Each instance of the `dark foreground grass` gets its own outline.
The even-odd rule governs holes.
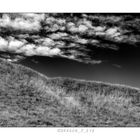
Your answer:
[[[23,66],[18,65],[10,63],[0,59],[0,126],[11,127],[9,126],[15,127],[19,126],[26,127],[65,127],[90,127],[97,126],[95,127],[104,126],[140,126],[140,90],[133,88],[123,86],[106,84],[104,83],[81,81],[65,78],[48,78],[43,75]]]

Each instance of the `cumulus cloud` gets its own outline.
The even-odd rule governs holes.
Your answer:
[[[22,54],[26,56],[35,56],[33,55],[40,56],[50,56],[59,55],[61,51],[60,50],[59,48],[51,48],[48,46],[52,44],[50,44],[51,39],[44,39],[44,43],[43,41],[42,46],[33,44],[28,44],[27,41],[23,40],[22,41],[14,39],[11,37],[7,40],[6,40],[2,38],[0,38],[0,51],[7,52],[5,51],[17,54]],[[45,46],[43,46],[44,44],[45,41]]]
[[[30,31],[37,31],[39,30],[41,26],[40,25],[40,20],[43,19],[36,16],[37,15],[31,15],[35,17],[37,17],[32,19],[28,17],[31,17],[26,15],[28,14],[25,15],[26,18],[27,16],[27,19],[24,18],[24,16],[18,17],[14,19],[11,19],[11,16],[8,14],[3,14],[2,18],[0,20],[0,27],[9,28],[11,28],[15,30],[18,30],[27,31],[25,30]]]
[[[2,13],[0,19],[0,53],[5,52],[11,53],[17,56],[21,55],[26,57],[31,56],[45,56],[54,57],[56,56],[63,57],[86,63],[91,63],[93,64],[102,62],[101,58],[96,57],[97,52],[100,57],[100,49],[108,50],[108,52],[114,51],[118,51],[121,43],[125,43],[129,45],[137,46],[140,38],[139,34],[140,30],[139,26],[140,18],[132,16],[129,20],[129,16],[125,15],[113,15],[81,14],[80,16],[75,14],[47,14],[43,13],[39,14],[35,13],[12,13],[14,14]]]
[[[9,42],[4,39],[5,38],[0,37],[0,51],[6,51],[7,49],[8,43]]]
[[[44,56],[52,56],[56,55],[56,56],[60,54],[61,50],[60,52],[60,49],[57,48],[51,49],[48,47],[38,47],[35,51],[37,55]]]
[[[10,41],[8,42],[7,49],[9,52],[15,52],[19,50],[25,43],[26,42],[22,41],[16,39],[10,38]]]
[[[28,45],[25,45],[22,47],[18,49],[17,49],[15,53],[19,53],[23,54],[27,56],[31,56],[35,55],[35,53],[34,48],[35,50],[35,45],[31,44],[26,44]]]

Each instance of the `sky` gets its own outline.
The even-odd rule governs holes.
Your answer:
[[[101,81],[116,84],[120,84],[127,85],[140,88],[140,61],[137,60],[140,60],[139,50],[135,49],[137,50],[130,51],[125,55],[120,54],[122,53],[111,55],[107,58],[106,56],[103,57],[107,60],[99,64],[89,64],[76,61],[64,58],[58,57],[60,58],[40,57],[33,57],[22,60],[20,63],[44,74],[49,77],[69,77],[79,79],[95,81]]]
[[[53,77],[58,76],[78,78],[83,79],[90,80],[94,80],[131,85],[140,87],[140,77],[139,72],[140,68],[139,61],[140,60],[139,55],[140,50],[139,48],[140,40],[140,18],[139,14],[115,14],[81,13],[77,14],[73,13],[15,13],[0,13],[0,57],[4,58],[11,62],[15,62],[23,64],[44,73],[48,76]]]

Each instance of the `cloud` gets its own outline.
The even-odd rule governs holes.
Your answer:
[[[115,67],[121,69],[123,67],[121,65],[115,64],[111,64]]]
[[[83,14],[80,16],[73,14],[48,14],[40,13],[42,14],[32,13],[23,13],[7,14],[3,13],[0,19],[0,52],[6,52],[17,55],[22,55],[26,57],[33,56],[45,56],[54,57],[56,56],[63,57],[77,61],[88,63],[96,64],[102,62],[102,49],[106,50],[110,53],[113,51],[118,51],[120,48],[120,44],[123,43],[130,45],[136,46],[139,41],[140,37],[138,31],[139,33],[139,24],[140,19],[135,17],[130,20],[127,20],[127,16],[111,15]],[[101,57],[95,57],[99,55]]]
[[[56,56],[60,54],[61,51],[59,51],[61,50],[57,48],[51,49],[48,47],[37,47],[35,51],[36,53],[36,55],[43,56],[52,56],[56,55]]]
[[[4,39],[5,38],[0,37],[0,51],[4,51],[4,53],[7,49],[8,43],[9,42]]]
[[[27,18],[28,19],[29,18],[35,21],[36,19],[36,21],[40,21],[45,19],[45,14],[41,14],[31,13],[21,13],[22,16]]]
[[[12,38],[11,37],[9,43],[8,41],[7,50],[10,52],[15,52],[19,50],[25,43],[25,41],[22,41]]]
[[[78,29],[80,33],[86,32],[88,29],[88,27],[84,25],[79,25]]]
[[[29,18],[30,17],[26,15],[25,17],[24,16],[18,17],[14,19],[11,19],[10,15],[8,14],[3,14],[2,18],[0,20],[0,27],[8,28],[12,28],[14,30],[30,31],[37,31],[41,28],[40,23],[40,19],[42,18],[39,18],[35,15],[36,18],[32,19]],[[25,19],[26,16],[27,18],[28,19]]]
[[[31,56],[36,55],[35,50],[33,50],[37,47],[36,46],[32,44],[28,44],[26,45],[25,45],[15,51],[15,53],[20,54],[20,53],[25,55],[26,56]]]
[[[14,37],[9,37],[6,41],[4,38],[0,37],[0,51],[5,52],[9,52],[17,54],[22,54],[26,56],[35,56],[33,55],[40,56],[50,56],[59,55],[61,51],[60,50],[59,48],[50,48],[49,45],[51,45],[52,41],[53,40],[49,39],[48,38],[43,40],[42,45],[40,42],[40,45],[30,44],[26,43],[28,42],[24,40],[19,40],[12,38]],[[43,46],[44,44],[46,46]],[[40,46],[41,44],[42,46]]]

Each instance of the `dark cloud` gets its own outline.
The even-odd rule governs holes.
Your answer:
[[[124,44],[130,46],[137,47],[139,43],[140,35],[139,37],[140,25],[140,20],[139,16],[124,14],[126,15],[100,14],[47,14],[24,13],[20,14],[1,14],[0,23],[0,51],[2,55],[4,53],[13,54],[16,56],[22,56],[26,57],[31,56],[48,56],[52,57],[57,56],[75,60],[77,61],[94,64],[103,62],[100,57],[96,57],[100,50],[104,49],[109,51],[118,51],[123,45],[119,44]],[[19,59],[23,57],[17,57]]]

